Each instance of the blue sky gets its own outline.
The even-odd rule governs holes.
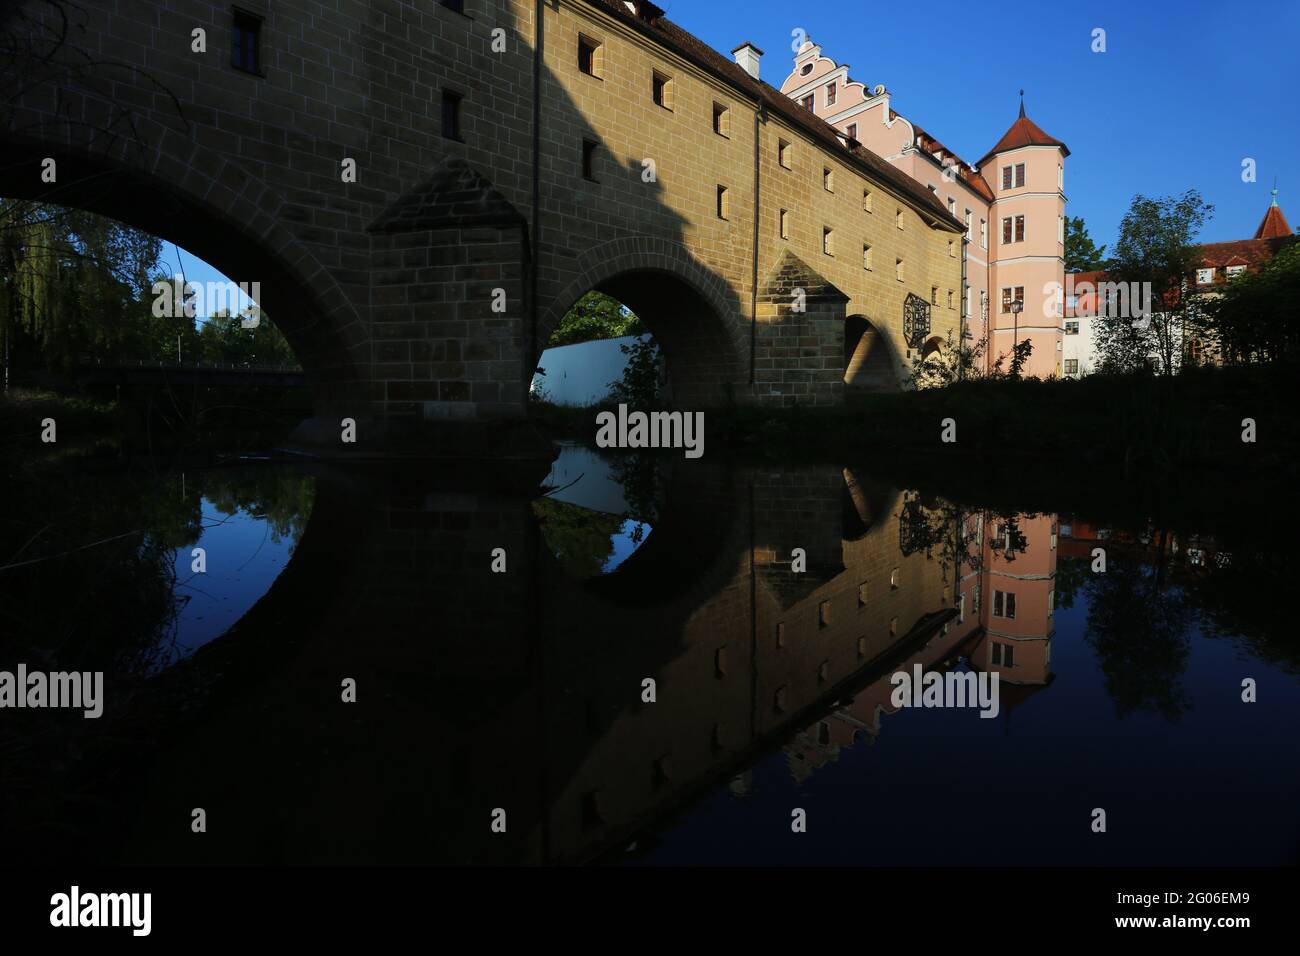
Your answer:
[[[1133,194],[1167,195],[1195,187],[1216,208],[1201,241],[1250,238],[1264,216],[1275,174],[1282,208],[1293,227],[1300,225],[1300,136],[1294,72],[1300,37],[1300,4],[1292,0],[1239,4],[1134,0],[1123,3],[1084,3],[1061,0],[1000,4],[953,3],[777,2],[773,0],[656,0],[673,20],[724,53],[747,39],[763,49],[762,78],[778,88],[792,66],[791,31],[801,27],[836,63],[848,63],[854,80],[888,86],[894,108],[918,123],[968,162],[977,162],[1015,120],[1022,86],[1029,117],[1072,150],[1065,169],[1069,216],[1083,216],[1095,242],[1112,244]],[[1244,157],[1257,160],[1257,183],[1241,182]],[[1106,29],[1107,52],[1091,53],[1092,30]]]
[[[1071,149],[1066,171],[1067,214],[1085,218],[1093,241],[1113,246],[1120,221],[1134,194],[1175,195],[1194,187],[1216,208],[1200,241],[1250,238],[1264,215],[1276,176],[1280,203],[1293,227],[1300,224],[1300,133],[1293,70],[1300,37],[1300,4],[1292,0],[1231,5],[1203,2],[1076,3],[1053,0],[1005,5],[942,2],[875,4],[847,0],[805,4],[769,0],[658,0],[674,21],[725,54],[746,39],[763,48],[762,78],[778,87],[792,66],[791,31],[802,29],[857,80],[890,88],[894,108],[920,124],[969,163],[980,159],[1017,117],[1019,88],[1024,88],[1028,116]],[[189,281],[225,281],[214,269],[182,251]],[[1106,30],[1106,53],[1091,52],[1093,28]],[[1257,182],[1242,182],[1242,160],[1255,159]],[[175,251],[167,243],[163,259],[175,273]]]

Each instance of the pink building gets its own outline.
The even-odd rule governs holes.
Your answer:
[[[858,142],[930,188],[967,227],[963,248],[965,280],[962,313],[973,344],[987,338],[985,368],[1002,358],[1005,369],[1014,343],[1027,340],[1034,346],[1023,374],[1045,377],[1061,375],[1065,217],[1064,162],[1070,151],[1026,117],[1022,102],[1018,119],[975,165],[968,164],[916,123],[891,109],[891,93],[881,84],[870,90],[848,76],[848,65],[838,65],[809,40],[803,43],[780,90],[838,129],[849,140]]]

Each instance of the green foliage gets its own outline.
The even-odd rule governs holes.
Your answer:
[[[660,406],[660,383],[663,371],[659,351],[653,340],[648,337],[628,345],[620,345],[620,350],[630,358],[621,379],[610,382],[611,401],[640,409],[648,409]]]
[[[284,336],[262,315],[257,330],[241,330],[238,317],[214,316],[200,328],[178,308],[175,316],[155,316],[153,283],[172,281],[157,271],[163,241],[154,236],[83,210],[0,198],[0,336],[6,337],[14,367],[69,369],[84,356],[101,361],[177,361],[197,361],[228,363],[297,364]]]
[[[587,579],[601,574],[607,561],[613,554],[613,536],[619,532],[623,523],[623,517],[594,511],[576,505],[547,498],[540,498],[533,503],[533,510],[539,521],[542,534],[551,550],[569,574],[578,579]]]
[[[1067,217],[1065,225],[1065,262],[1064,267],[1066,272],[1085,272],[1101,270],[1105,265],[1105,245],[1097,247],[1089,236],[1083,217]]]
[[[1152,315],[1138,319],[1130,302],[1129,315],[1101,315],[1096,324],[1095,341],[1104,371],[1133,374],[1149,367],[1172,376],[1181,355],[1185,324],[1194,318],[1189,307],[1193,300],[1183,292],[1188,278],[1198,264],[1200,254],[1193,242],[1212,214],[1213,206],[1203,201],[1198,191],[1191,189],[1181,196],[1150,198],[1137,194],[1121,224],[1115,255],[1107,267],[1109,279],[1149,289],[1148,304]]]
[[[548,347],[556,347],[589,341],[643,335],[647,331],[638,317],[612,297],[596,291],[591,291],[582,296],[565,315],[550,337]]]
[[[1292,364],[1300,362],[1300,325],[1296,317],[1296,303],[1300,301],[1300,242],[1292,241],[1258,271],[1233,278],[1220,295],[1205,302],[1200,311],[1203,323],[1200,329],[1205,339],[1213,344],[1225,362],[1232,364],[1283,362]]]
[[[151,333],[140,317],[148,315],[151,301],[149,275],[161,251],[161,240],[108,219],[75,209],[0,199],[0,287],[3,291],[0,325],[12,337],[11,346],[25,345],[37,351],[47,365],[66,368],[74,364],[79,353],[89,352],[112,358],[137,353]]]
[[[277,328],[259,311],[254,312],[259,320],[255,328],[243,328],[243,317],[222,311],[208,318],[200,327],[198,337],[199,357],[204,361],[216,363],[247,364],[296,364],[296,359],[287,341]]]
[[[911,360],[911,370],[903,383],[906,388],[916,389],[946,386],[958,380],[978,374],[976,359],[983,353],[985,343],[983,339],[978,343],[971,344],[972,336],[966,330],[962,334],[961,346],[954,345],[952,331],[948,330],[943,349],[934,351],[927,355],[918,350]]]

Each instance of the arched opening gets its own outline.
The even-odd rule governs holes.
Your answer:
[[[615,346],[605,346],[605,359],[616,359],[620,369],[633,363],[638,385],[632,393],[639,401],[653,393],[658,403],[684,409],[718,406],[730,402],[735,384],[741,380],[736,344],[724,316],[725,308],[701,288],[698,282],[666,268],[630,268],[600,278],[576,294],[568,292],[539,325],[539,344],[545,348],[556,332],[571,326],[575,306],[588,302],[591,292],[608,299],[638,320],[632,330],[610,322],[615,331],[634,331],[642,342],[639,348],[631,342],[619,343],[635,350],[625,357]],[[661,364],[653,375],[652,354]],[[548,379],[554,373],[544,362]]]
[[[333,281],[281,230],[275,236],[198,196],[209,191],[201,182],[194,191],[141,169],[97,156],[30,142],[4,140],[7,162],[0,174],[0,195],[25,204],[40,203],[92,213],[179,246],[243,287],[258,289],[257,307],[273,320],[299,362],[313,391],[313,403],[318,415],[363,394],[363,377],[341,327],[338,310],[351,311]],[[46,159],[54,160],[57,179],[46,183],[38,173]]]
[[[653,407],[670,400],[671,395],[661,349],[636,312],[609,294],[594,289],[581,296],[563,316],[543,344],[530,389],[530,400],[568,407],[584,407],[610,402],[623,402],[638,407]]]
[[[604,456],[579,444],[564,444],[543,484],[544,492],[532,504],[545,544],[569,576],[580,582],[617,571],[644,544],[657,526],[662,508],[663,482],[658,461],[645,455]]]
[[[887,339],[865,316],[856,314],[846,317],[844,343],[844,384],[849,388],[864,391],[892,391],[898,389],[898,378],[893,357]]]
[[[915,380],[918,387],[937,387],[950,383],[953,378],[950,362],[950,353],[943,337],[935,335],[925,341],[920,350],[920,365],[915,374]]]

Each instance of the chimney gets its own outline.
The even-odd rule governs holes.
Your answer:
[[[740,66],[752,77],[756,80],[760,80],[760,61],[763,51],[747,41],[732,50],[736,63]]]

